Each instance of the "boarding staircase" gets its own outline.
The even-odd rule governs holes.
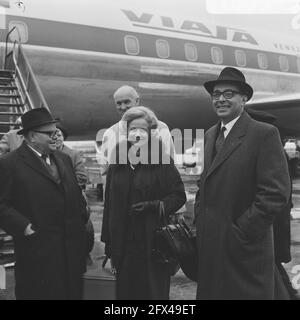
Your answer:
[[[9,32],[6,37],[4,58],[2,68],[0,68],[0,137],[10,130],[19,128],[20,126],[18,119],[23,114],[31,109],[43,107],[49,109],[29,62],[19,42],[15,41],[12,44],[9,39],[11,34],[19,31],[14,27]]]
[[[4,134],[13,129],[20,128],[20,122],[18,121],[21,115],[32,109],[41,107],[49,109],[29,62],[19,42],[18,41],[10,42],[10,36],[13,32],[18,33],[16,26],[7,33],[5,44],[5,50],[2,59],[2,66],[0,65],[0,141]],[[2,230],[0,228],[0,265],[4,265],[6,267],[14,266],[14,253],[12,237],[8,235]]]
[[[14,72],[9,70],[0,70],[0,137],[8,131],[16,127],[18,127],[17,123],[17,119],[24,113],[24,103],[23,103],[17,86]]]

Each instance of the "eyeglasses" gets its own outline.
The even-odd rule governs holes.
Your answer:
[[[213,99],[217,100],[221,99],[220,98],[222,94],[225,99],[231,99],[235,94],[239,94],[240,92],[238,91],[230,90],[226,90],[222,92],[220,91],[214,91],[211,96],[212,96]]]
[[[56,136],[57,132],[56,130],[54,131],[41,131],[35,130],[33,131],[39,133],[43,134],[48,135],[49,138],[54,138],[52,137]]]

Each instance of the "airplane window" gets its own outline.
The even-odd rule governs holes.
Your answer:
[[[169,43],[165,40],[161,40],[161,39],[156,41],[156,47],[157,55],[161,58],[169,58],[170,54],[170,52]]]
[[[242,67],[246,66],[246,55],[244,51],[240,50],[235,50],[235,56],[236,62],[238,66]]]
[[[300,72],[300,56],[297,56],[297,67],[299,74]]]
[[[258,59],[258,62],[259,68],[263,69],[267,69],[268,67],[268,60],[266,55],[262,53],[258,53],[257,55]]]
[[[281,71],[288,71],[289,69],[289,64],[287,56],[279,56],[279,63]]]
[[[185,46],[185,56],[187,60],[192,61],[197,61],[198,57],[198,54],[197,49],[195,45],[190,43],[186,43]]]
[[[126,35],[124,39],[125,45],[125,49],[127,53],[127,54],[134,55],[138,55],[140,51],[139,45],[139,41],[138,40],[135,36],[127,35]]]
[[[17,28],[11,33],[9,37],[12,42],[17,41],[21,43],[26,43],[28,40],[28,28],[26,24],[26,23],[19,21],[13,21],[13,20],[9,22],[9,30],[13,29],[15,27]]]
[[[217,47],[212,47],[211,49],[211,53],[212,61],[216,64],[222,64],[223,62],[223,53],[221,48]]]

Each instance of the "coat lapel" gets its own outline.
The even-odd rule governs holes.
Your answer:
[[[204,151],[205,158],[204,161],[205,171],[209,171],[207,170],[211,167],[213,159],[214,149],[215,142],[217,137],[220,124],[220,121],[219,123],[212,127],[212,129],[207,133]]]
[[[33,151],[27,146],[25,142],[24,141],[21,147],[20,146],[19,152],[25,164],[27,165],[34,170],[40,173],[40,174],[54,182],[56,184],[57,184],[55,180],[48,171],[38,157],[38,155],[35,155]]]
[[[65,172],[65,165],[61,158],[60,158],[56,152],[54,152],[51,156],[55,163],[59,172],[61,181],[62,181],[62,184],[65,180],[64,178]]]
[[[249,117],[246,112],[243,112],[241,116],[235,124],[225,140],[224,146],[223,147],[220,151],[215,157],[213,161],[209,167],[208,170],[206,177],[207,177],[213,172],[221,165],[222,165],[227,158],[241,145],[244,136],[245,136],[248,126],[250,118]],[[215,141],[215,138],[211,143],[214,145]],[[213,147],[212,145],[212,149],[213,151]]]

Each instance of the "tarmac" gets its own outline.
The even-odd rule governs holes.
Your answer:
[[[300,179],[293,180],[293,199],[294,207],[291,213],[291,245],[292,261],[284,265],[289,275],[293,285],[298,291],[300,295]],[[94,247],[91,253],[91,260],[88,266],[88,272],[93,272],[93,269],[97,268],[98,272],[101,266],[104,256],[104,251],[103,244],[100,240],[100,234],[103,211],[103,203],[100,199],[98,190],[92,186],[88,186],[87,193],[91,210],[91,220],[92,220],[95,232],[95,242]],[[194,300],[196,296],[196,283],[190,280],[180,270],[171,278],[170,300]],[[185,185],[187,196],[187,203],[180,211],[189,225],[192,226],[193,216],[193,206],[195,195],[197,188],[196,184],[197,176],[182,176]],[[0,290],[0,300],[14,300],[14,283],[13,268],[8,268],[6,274],[6,282],[7,286],[6,290]],[[105,271],[109,273],[109,268]]]

